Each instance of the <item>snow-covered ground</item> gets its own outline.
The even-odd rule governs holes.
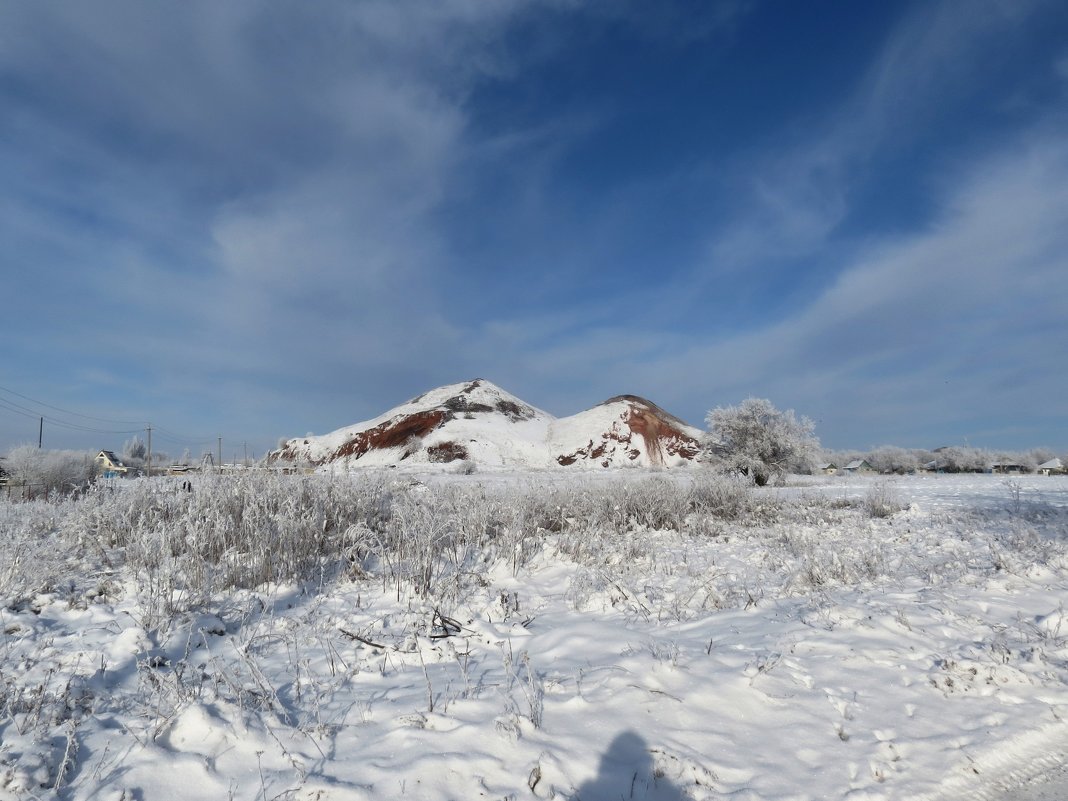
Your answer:
[[[1063,799],[1068,733],[1068,481],[1057,477],[923,476],[892,479],[798,477],[791,486],[743,493],[714,483],[702,492],[700,474],[615,471],[598,476],[500,472],[470,475],[365,474],[356,477],[272,478],[280,502],[262,509],[241,495],[259,486],[252,477],[180,492],[178,483],[136,481],[79,501],[0,506],[0,799],[582,799]],[[299,563],[301,580],[218,590],[295,556],[292,532],[316,541],[314,560]],[[338,529],[347,493],[359,493],[381,517]],[[237,521],[256,536],[248,541],[231,531],[225,548],[207,559],[214,532]],[[882,517],[880,499],[901,510]]]

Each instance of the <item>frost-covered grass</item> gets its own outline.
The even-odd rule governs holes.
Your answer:
[[[0,798],[573,798],[992,798],[1068,749],[1068,540],[1068,481],[1024,476],[1011,483],[989,476],[798,480],[790,487],[756,489],[713,474],[622,471],[586,479],[545,474],[425,475],[365,471],[354,476],[202,476],[185,492],[180,478],[104,483],[78,499],[0,505]]]

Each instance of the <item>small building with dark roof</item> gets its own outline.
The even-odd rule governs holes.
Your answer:
[[[125,476],[130,473],[131,468],[115,455],[114,452],[107,450],[101,450],[95,459],[105,478],[111,478],[119,476]]]
[[[842,469],[848,473],[873,473],[877,471],[864,459],[856,459],[847,464]]]

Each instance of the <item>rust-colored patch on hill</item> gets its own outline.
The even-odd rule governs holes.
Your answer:
[[[618,423],[602,434],[599,442],[595,445],[592,439],[586,445],[569,454],[557,456],[556,461],[564,467],[573,464],[581,459],[592,461],[602,459],[601,465],[607,467],[611,462],[603,457],[614,455],[617,449],[613,443],[619,443],[623,446],[629,446],[631,442],[631,431],[625,428],[621,431]]]
[[[397,420],[392,420],[357,434],[335,451],[330,460],[346,457],[359,458],[371,450],[375,450],[401,447],[414,437],[421,439],[453,417],[446,410],[433,410],[409,415]]]
[[[686,424],[650,402],[637,396],[626,395],[615,397],[602,404],[625,403],[625,409],[610,429],[601,434],[599,442],[589,441],[587,445],[567,454],[557,456],[556,461],[563,466],[571,465],[581,460],[598,461],[603,466],[609,466],[611,456],[620,451],[629,461],[636,461],[642,453],[632,442],[634,435],[642,436],[651,465],[663,465],[667,456],[694,460],[700,452],[700,444],[697,439],[685,432]]]
[[[663,464],[665,455],[674,456],[692,460],[699,454],[700,446],[696,439],[684,433],[673,424],[676,419],[649,403],[632,401],[625,419],[630,430],[642,436],[651,462],[656,465]]]

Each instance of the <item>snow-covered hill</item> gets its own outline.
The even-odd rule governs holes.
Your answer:
[[[646,400],[637,396],[623,395],[608,400],[594,408],[569,417],[556,420],[550,425],[549,442],[555,463],[566,466],[583,462],[604,467],[634,464],[645,466],[679,466],[692,464],[699,454],[701,432]]]
[[[478,379],[468,382],[440,387],[417,397],[369,421],[354,424],[325,435],[291,439],[269,457],[273,463],[300,462],[316,465],[332,464],[347,467],[451,462],[465,459],[484,466],[543,468],[565,466],[678,466],[692,463],[698,457],[701,432],[640,397],[618,396],[580,414],[558,419],[487,381]]]

